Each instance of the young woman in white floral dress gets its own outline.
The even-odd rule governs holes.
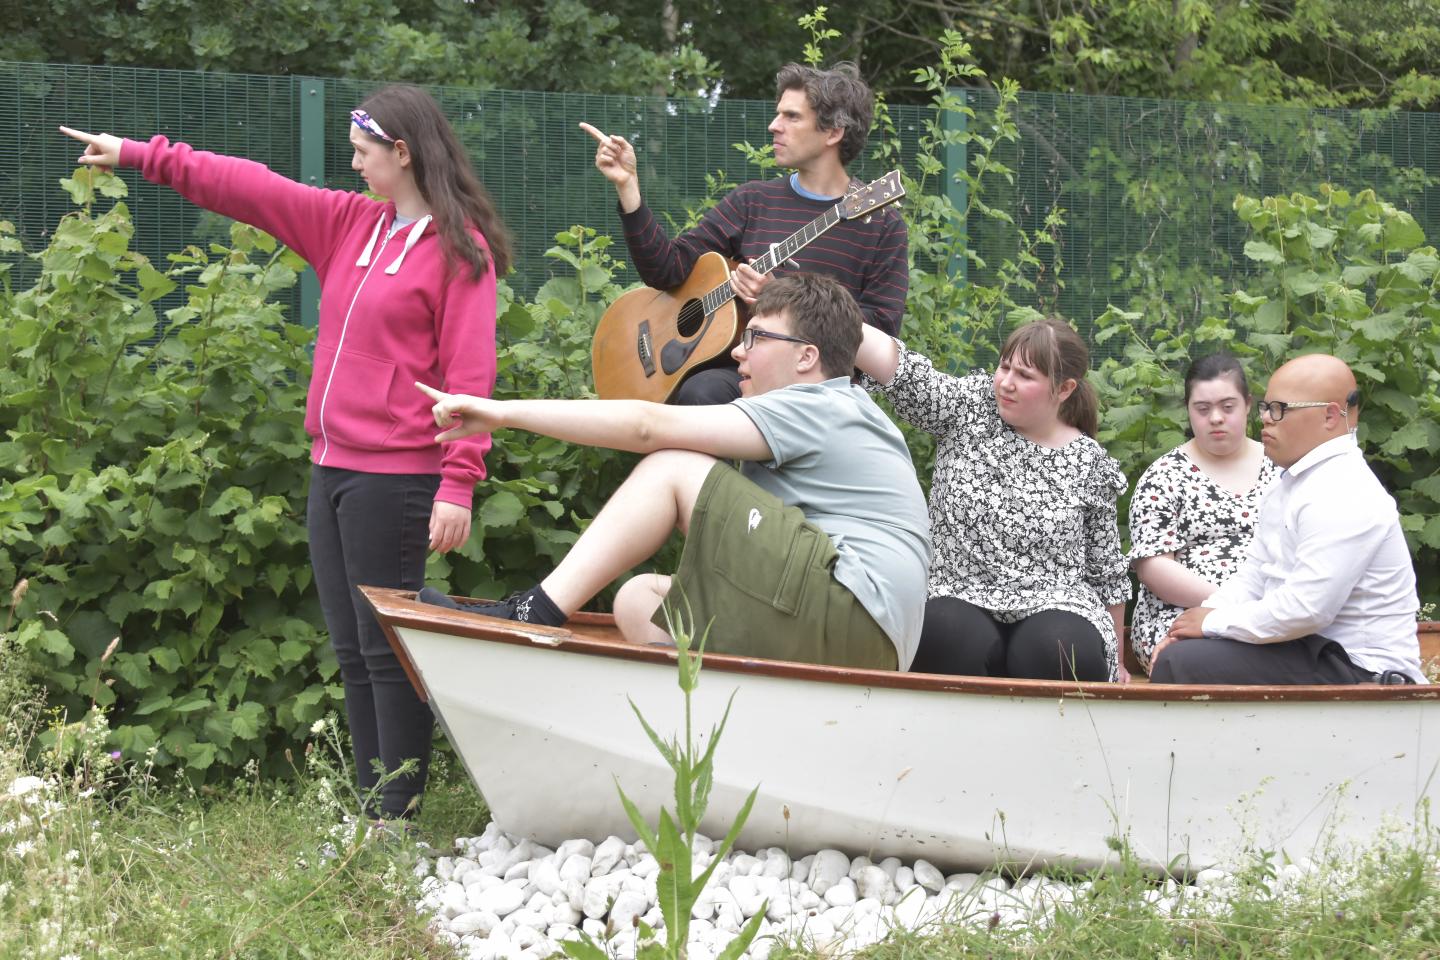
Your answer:
[[[1262,444],[1246,436],[1251,398],[1243,368],[1232,354],[1221,352],[1195,360],[1186,374],[1183,392],[1192,438],[1154,461],[1138,481],[1130,506],[1131,563],[1142,585],[1132,617],[1131,646],[1148,672],[1152,653],[1178,615],[1186,608],[1199,606],[1239,568],[1255,530],[1262,498],[1280,473],[1263,452]]]
[[[1088,350],[1079,335],[1065,322],[1046,319],[1016,329],[1003,346],[996,372],[954,376],[936,370],[929,359],[868,327],[856,363],[905,421],[938,437],[930,501],[933,546],[924,629],[911,671],[1041,679],[1104,680],[1121,676],[1117,638],[1131,588],[1117,530],[1116,499],[1128,484],[1118,465],[1095,440],[1098,399],[1085,378],[1089,368]]]

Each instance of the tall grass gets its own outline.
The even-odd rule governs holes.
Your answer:
[[[452,958],[453,950],[436,942],[413,905],[426,864],[414,837],[378,836],[352,818],[359,802],[352,795],[340,737],[331,720],[318,725],[289,782],[243,777],[220,789],[195,790],[182,782],[160,782],[147,762],[125,763],[103,751],[105,717],[98,710],[73,725],[57,717],[39,718],[23,697],[8,703],[0,724],[0,958],[282,958]],[[489,816],[472,787],[440,758],[417,835],[447,845],[457,836],[479,833]]]

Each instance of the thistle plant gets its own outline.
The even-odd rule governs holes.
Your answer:
[[[733,702],[733,691],[719,723],[713,727],[703,746],[695,739],[692,712],[692,694],[698,685],[706,634],[702,634],[698,645],[692,652],[690,632],[667,610],[667,622],[678,649],[678,681],[684,701],[684,735],[667,739],[658,734],[631,699],[630,704],[646,734],[674,773],[675,812],[661,807],[657,828],[652,829],[616,780],[621,803],[639,839],[658,861],[657,895],[665,927],[665,940],[661,944],[648,924],[640,922],[637,960],[685,960],[691,919],[695,903],[717,867],[731,849],[751,811],[759,787],[751,791],[706,869],[695,874],[692,853],[698,829],[706,811],[713,782],[713,758]],[[764,905],[718,956],[716,960],[737,960],[752,943],[766,914]],[[580,940],[563,943],[566,954],[576,960],[608,960],[604,948],[583,933]]]

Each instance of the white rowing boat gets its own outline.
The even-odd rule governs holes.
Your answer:
[[[945,868],[1097,866],[1114,858],[1116,838],[1124,837],[1140,860],[1154,869],[1197,869],[1225,860],[1246,845],[1300,859],[1332,843],[1366,842],[1381,828],[1422,823],[1428,804],[1440,800],[1440,689],[1425,686],[1195,687],[1046,682],[864,671],[708,654],[693,707],[697,730],[717,723],[733,690],[735,702],[715,759],[715,784],[703,832],[721,837],[752,787],[761,790],[738,845],[746,850],[778,845],[798,856],[831,846],[853,854],[923,858]],[[563,629],[528,626],[422,604],[404,591],[362,588],[421,695],[427,699],[502,830],[552,846],[568,838],[634,837],[616,795],[616,780],[649,817],[673,801],[671,772],[645,735],[626,700],[630,698],[662,736],[684,728],[673,651],[621,643],[609,617],[580,613]],[[1431,623],[1420,632],[1428,656],[1440,652],[1440,634]]]

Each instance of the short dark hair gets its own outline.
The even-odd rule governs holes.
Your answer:
[[[1056,317],[1027,323],[1013,331],[1003,345],[1000,358],[1004,362],[1016,357],[1050,379],[1053,390],[1057,391],[1066,379],[1075,379],[1076,387],[1059,408],[1059,419],[1093,438],[1098,430],[1098,395],[1086,378],[1089,371],[1089,352],[1085,342],[1068,322]]]
[[[1183,402],[1188,405],[1194,384],[1224,377],[1232,377],[1243,398],[1247,402],[1252,398],[1244,369],[1237,357],[1225,350],[1220,351],[1197,358],[1190,365],[1185,375],[1183,391]]]
[[[846,166],[863,152],[872,124],[874,112],[874,96],[854,63],[841,62],[826,70],[791,62],[783,66],[776,74],[776,99],[790,89],[804,89],[812,109],[816,112],[818,126],[824,130],[844,129],[844,134],[839,145],[841,163]]]
[[[829,377],[849,376],[854,367],[854,360],[862,338],[863,317],[853,295],[834,279],[814,273],[800,273],[772,280],[764,286],[752,309],[754,316],[775,316],[783,313],[788,318],[792,334],[814,344],[819,352],[821,369]]]
[[[1194,384],[1229,377],[1234,381],[1240,392],[1242,399],[1247,406],[1252,399],[1245,371],[1238,358],[1228,351],[1221,350],[1195,359],[1188,368],[1184,378],[1182,402],[1187,407],[1187,425],[1184,432],[1187,438],[1194,438],[1194,431],[1188,424],[1188,405]]]

